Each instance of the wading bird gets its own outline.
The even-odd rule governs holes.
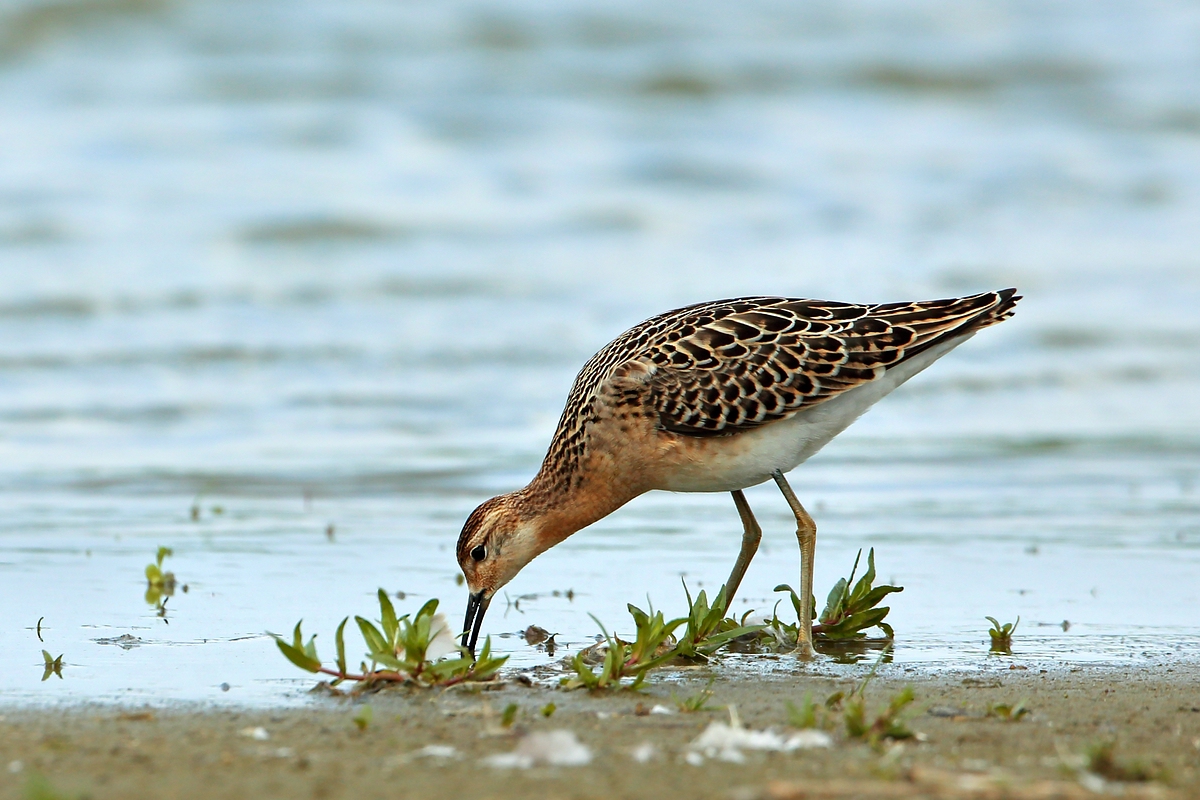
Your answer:
[[[464,522],[456,553],[470,593],[461,642],[473,655],[486,610],[493,596],[536,556],[647,491],[731,492],[743,526],[742,546],[725,588],[730,604],[761,538],[761,531],[743,494],[743,489],[774,479],[796,518],[800,555],[800,621],[797,653],[806,659],[812,655],[812,575],[817,529],[783,475],[808,459],[882,397],[980,330],[1010,317],[1019,296],[1007,289],[960,298],[870,305],[770,297],[749,297],[703,303],[665,312],[626,331],[591,358],[577,376],[540,471],[525,488],[484,501]]]

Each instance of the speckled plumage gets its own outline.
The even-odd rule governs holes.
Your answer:
[[[882,376],[886,370],[945,340],[1006,320],[1019,298],[1012,289],[952,299],[868,305],[773,297],[751,297],[709,302],[669,311],[644,321],[613,340],[587,362],[575,380],[543,466],[543,473],[569,483],[588,452],[588,427],[598,421],[595,410],[598,401],[626,409],[629,417],[646,416],[662,431],[687,436],[732,435],[779,420]]]

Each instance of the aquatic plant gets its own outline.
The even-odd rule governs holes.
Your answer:
[[[1015,622],[1002,624],[995,618],[987,615],[986,620],[990,621],[992,627],[988,631],[991,642],[989,651],[1004,654],[1011,654],[1012,638],[1021,618],[1018,616]]]
[[[743,621],[726,618],[726,595],[724,585],[718,592],[711,605],[703,589],[694,599],[685,583],[684,588],[688,604],[688,616],[667,621],[661,611],[648,613],[629,603],[627,608],[633,620],[636,633],[632,644],[609,634],[600,621],[593,616],[604,636],[604,643],[576,653],[570,664],[575,674],[560,681],[565,688],[586,688],[591,690],[640,687],[648,670],[674,660],[694,661],[709,659],[721,648],[738,638],[762,632],[763,625],[745,625]],[[587,661],[602,651],[604,656],[599,660],[599,671],[594,671]],[[685,625],[685,631],[677,641],[674,632]],[[632,683],[622,684],[624,678],[632,678]]]
[[[295,665],[309,672],[334,676],[331,685],[335,686],[345,681],[357,681],[356,690],[361,691],[387,684],[404,684],[418,686],[448,686],[467,681],[483,681],[493,679],[507,658],[491,655],[490,638],[485,640],[478,658],[474,659],[459,645],[444,618],[436,613],[438,602],[435,598],[425,603],[414,616],[406,615],[398,617],[386,592],[379,588],[380,618],[377,625],[357,615],[355,621],[367,647],[366,659],[356,673],[348,670],[343,631],[349,618],[344,618],[338,627],[335,636],[337,655],[334,667],[325,667],[318,656],[314,636],[305,643],[301,628],[302,621],[297,623],[290,643],[277,634],[272,634],[281,652]]]
[[[44,671],[41,681],[45,682],[51,675],[55,675],[61,679],[63,678],[62,674],[63,662],[63,653],[56,658],[51,656],[49,652],[43,649],[42,653],[44,660]]]
[[[857,555],[849,577],[838,580],[829,593],[826,605],[812,628],[815,643],[852,642],[867,641],[866,630],[877,627],[883,634],[880,645],[894,640],[894,630],[884,621],[891,608],[878,605],[889,594],[903,592],[903,587],[887,585],[873,586],[876,574],[873,548],[869,551],[867,570],[856,584],[854,580],[861,557],[861,548]],[[781,646],[794,647],[797,640],[798,625],[783,623],[776,613],[766,625]],[[792,587],[782,583],[773,591],[789,593],[798,621],[801,611],[800,599]]]
[[[156,555],[155,562],[146,566],[144,572],[147,582],[147,589],[145,595],[146,602],[152,605],[158,606],[161,611],[163,597],[173,596],[176,584],[176,579],[173,572],[163,570],[163,563],[166,557],[173,555],[173,551],[170,547],[159,546]]]
[[[589,655],[598,651],[595,647],[579,651],[569,665],[576,674],[562,678],[559,684],[567,689],[584,688],[592,691],[623,688],[636,689],[640,687],[650,669],[672,659],[675,654],[672,633],[687,620],[683,618],[666,621],[661,611],[648,614],[629,603],[627,607],[634,620],[636,631],[634,643],[626,642],[609,633],[595,616],[591,616],[602,631],[604,638],[603,657],[596,672],[587,662]],[[627,684],[621,683],[626,677],[633,680]]]
[[[727,617],[726,587],[722,586],[710,603],[703,589],[693,598],[685,582],[684,589],[688,605],[688,616],[667,621],[661,612],[649,614],[631,604],[627,606],[634,622],[636,634],[634,643],[626,642],[609,633],[596,617],[605,641],[577,653],[568,666],[576,673],[562,679],[561,684],[567,688],[607,689],[640,687],[649,669],[673,661],[695,661],[711,659],[721,648],[736,642],[743,646],[782,650],[796,647],[799,626],[783,623],[776,614],[764,624],[748,625],[749,611],[739,619]],[[840,579],[834,586],[825,609],[813,631],[818,641],[888,645],[894,636],[892,628],[883,621],[891,609],[877,605],[890,593],[902,591],[901,587],[872,585],[876,575],[873,550],[869,551],[867,572],[855,583],[854,579],[861,556],[861,549],[848,579]],[[878,627],[887,638],[869,640],[864,630]],[[800,601],[790,586],[777,586],[777,591],[789,590],[798,615]],[[682,626],[684,633],[676,641],[672,635]],[[598,663],[598,672],[588,662]]]
[[[693,601],[685,582],[684,588],[689,610],[684,633],[675,645],[675,657],[688,660],[706,660],[722,647],[733,640],[762,631],[765,625],[746,625],[745,621],[752,612],[747,612],[740,621],[725,617],[727,602],[725,586],[721,586],[710,607],[703,589]]]

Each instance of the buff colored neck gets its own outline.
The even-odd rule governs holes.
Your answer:
[[[564,540],[576,532],[605,517],[643,492],[616,481],[607,481],[594,477],[585,477],[582,483],[576,484],[570,480],[555,480],[543,471],[538,474],[530,484],[519,492],[524,513],[527,519],[537,519],[539,553],[543,552]]]

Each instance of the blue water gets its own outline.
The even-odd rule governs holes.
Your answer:
[[[590,354],[629,325],[666,308],[716,297],[767,293],[869,302],[943,296],[1016,285],[1026,296],[1013,320],[982,334],[892,395],[792,477],[819,526],[817,592],[821,596],[863,547],[875,547],[881,578],[906,587],[892,602],[897,662],[933,668],[987,664],[984,614],[1021,621],[1015,658],[1038,664],[1159,663],[1200,653],[1200,157],[1200,9],[1186,2],[1028,2],[590,3],[167,2],[9,0],[0,6],[0,701],[290,703],[312,682],[282,659],[262,632],[288,630],[301,617],[326,648],[342,615],[372,612],[376,587],[406,593],[402,612],[436,595],[456,622],[465,604],[452,551],[463,518],[483,498],[522,485],[536,470],[575,372]],[[533,623],[557,632],[565,649],[592,641],[591,613],[621,630],[627,601],[681,610],[680,574],[694,587],[719,585],[734,559],[741,529],[728,496],[647,495],[535,561],[493,606],[486,631],[509,635]],[[745,608],[770,609],[776,583],[796,581],[797,557],[786,504],[769,486],[747,493],[766,534],[743,588]],[[162,618],[143,598],[142,570],[162,544],[182,585]],[[495,640],[518,667],[551,658],[511,636]],[[42,648],[65,657],[63,676],[42,682]],[[95,641],[129,634],[142,640],[131,650]]]

